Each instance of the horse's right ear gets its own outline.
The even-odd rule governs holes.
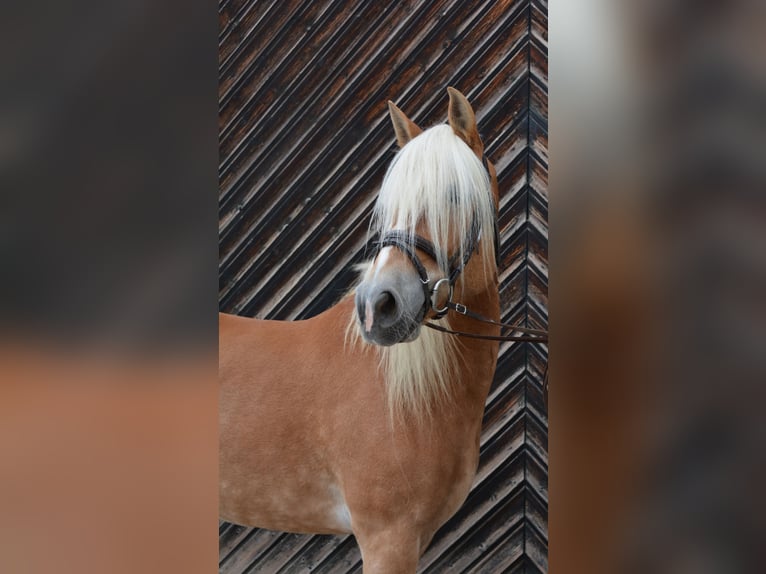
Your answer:
[[[390,99],[388,102],[389,112],[393,125],[396,136],[397,142],[400,148],[407,144],[412,139],[423,132],[420,128],[406,116]]]

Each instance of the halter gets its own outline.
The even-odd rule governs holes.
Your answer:
[[[417,235],[412,238],[409,233],[401,230],[394,230],[386,232],[376,244],[381,248],[387,246],[394,246],[401,250],[410,260],[419,276],[424,295],[424,304],[419,314],[418,322],[422,322],[430,307],[436,314],[436,318],[442,318],[450,308],[445,304],[442,308],[438,307],[439,295],[442,289],[447,289],[447,303],[451,301],[456,280],[467,264],[476,248],[480,231],[478,223],[474,220],[468,242],[461,259],[458,252],[449,259],[449,275],[434,282],[432,286],[426,270],[414,248],[419,249],[428,255],[432,260],[438,260],[436,251],[432,242]]]

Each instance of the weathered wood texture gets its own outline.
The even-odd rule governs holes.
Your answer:
[[[497,166],[501,195],[501,298],[504,320],[547,328],[547,3],[536,1],[341,2],[332,0],[267,2],[225,0],[220,3],[220,309],[242,315],[290,320],[312,316],[330,306],[353,284],[353,264],[362,260],[371,208],[384,172],[396,149],[385,101],[391,99],[422,127],[446,121],[447,85],[464,92],[475,108],[488,156]],[[547,570],[547,427],[541,384],[548,349],[523,343],[502,344],[496,378],[486,406],[479,473],[465,506],[440,530],[420,563],[421,572],[543,572]],[[353,537],[302,536],[220,524],[220,571],[225,573],[254,572],[359,572],[362,564]]]

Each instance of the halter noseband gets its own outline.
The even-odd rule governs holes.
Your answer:
[[[430,307],[435,313],[435,318],[441,318],[448,312],[453,293],[455,282],[469,261],[477,247],[481,231],[478,221],[474,219],[468,241],[464,249],[462,260],[458,251],[449,260],[449,277],[438,279],[432,286],[425,267],[416,253],[417,248],[430,257],[434,262],[438,260],[436,249],[431,241],[403,230],[392,230],[385,232],[376,243],[379,249],[388,246],[395,246],[408,257],[419,276],[424,294],[424,303],[417,319],[419,323],[423,321]],[[438,308],[439,291],[445,287],[448,289],[446,301],[443,307]],[[498,249],[499,233],[497,214],[495,220],[495,249],[496,259],[499,259]],[[489,174],[487,158],[483,154],[482,163]]]
[[[478,224],[474,221],[468,243],[461,259],[458,252],[449,259],[449,276],[438,280],[432,286],[426,270],[415,250],[419,249],[434,260],[438,260],[436,251],[432,242],[417,235],[413,237],[406,231],[394,230],[386,232],[377,243],[378,247],[394,246],[401,250],[410,260],[419,276],[424,294],[424,303],[417,321],[422,321],[430,308],[434,310],[438,319],[448,312],[448,305],[438,309],[438,295],[445,285],[448,287],[447,302],[451,300],[455,282],[467,264],[476,248],[480,231]]]

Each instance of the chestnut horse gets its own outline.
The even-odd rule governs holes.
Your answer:
[[[413,572],[437,529],[457,511],[469,493],[477,468],[483,410],[495,370],[498,348],[497,341],[459,338],[420,326],[427,324],[492,336],[500,334],[496,325],[477,323],[454,309],[468,308],[496,321],[500,318],[494,231],[499,192],[494,167],[485,159],[473,109],[463,95],[449,87],[448,123],[423,131],[389,101],[389,110],[400,149],[383,180],[369,231],[380,236],[376,257],[363,268],[357,289],[330,309],[311,319],[292,322],[266,321],[220,314],[220,517],[226,521],[277,530],[307,533],[353,533],[360,547],[364,574]]]

